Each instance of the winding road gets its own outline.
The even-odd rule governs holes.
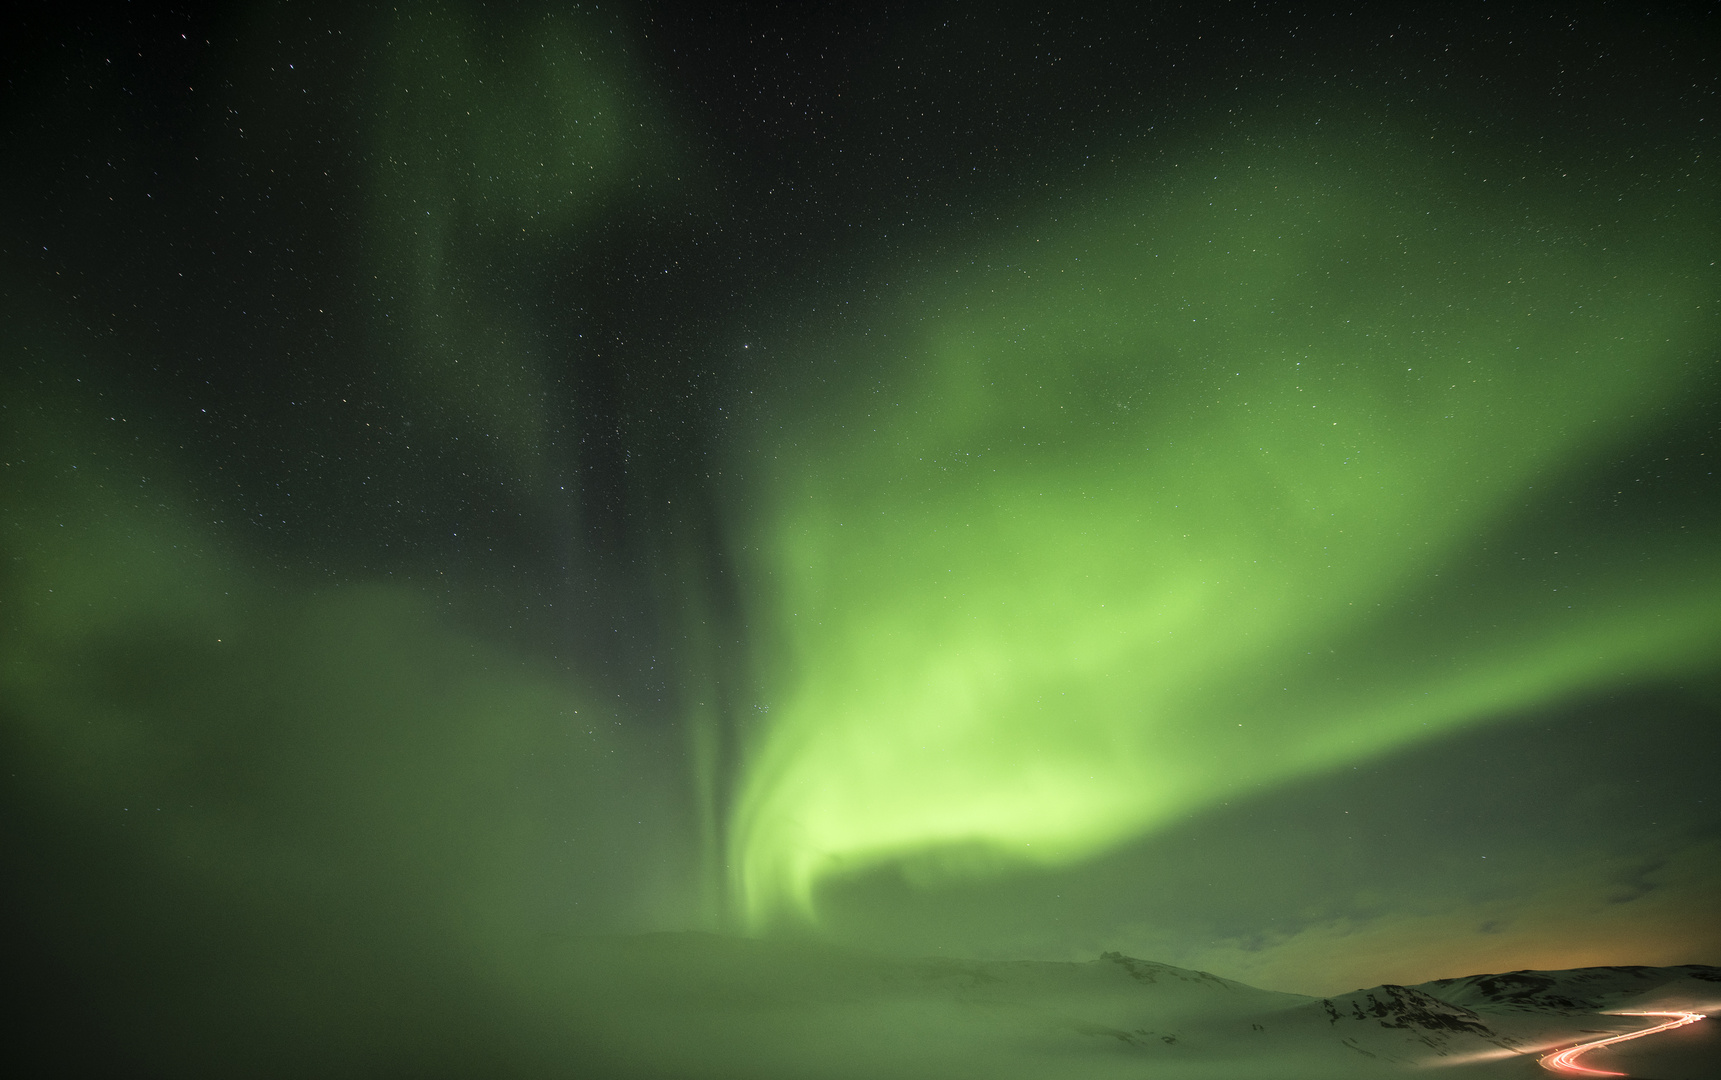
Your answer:
[[[1674,1019],[1637,1031],[1582,1043],[1542,1057],[1538,1061],[1544,1068],[1557,1073],[1584,1076],[1628,1076],[1624,1073],[1589,1068],[1578,1063],[1577,1059],[1587,1052],[1606,1046],[1636,1039],[1695,1023],[1704,1019],[1707,1014],[1679,1011],[1643,1012],[1615,1013],[1610,1015],[1657,1017],[1670,1017]]]

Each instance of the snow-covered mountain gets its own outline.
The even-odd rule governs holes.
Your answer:
[[[1662,968],[1636,966],[1598,967],[1559,971],[1523,971],[1438,980],[1418,985],[1416,989],[1451,1003],[1500,1011],[1555,1012],[1577,1013],[1630,1008],[1645,1008],[1679,1002],[1708,1003],[1721,996],[1721,969],[1701,964]]]
[[[1606,1014],[1604,1010],[1721,1006],[1721,969],[1709,967],[1587,969],[1471,976],[1412,986],[1381,986],[1325,998],[1266,991],[1208,974],[1109,953],[1087,963],[890,958],[814,944],[742,940],[702,934],[662,934],[582,948],[576,959],[583,989],[579,1040],[605,1046],[616,1075],[775,1078],[1069,1078],[1321,1080],[1399,1076],[1432,1068],[1449,1077],[1548,1077],[1536,1060],[1550,1050],[1646,1025],[1642,1019]],[[1655,1080],[1721,1080],[1721,1043],[1709,1021],[1585,1058],[1585,1063]]]

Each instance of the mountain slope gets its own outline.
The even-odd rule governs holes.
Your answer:
[[[1540,1054],[1608,1032],[1634,1030],[1644,1021],[1598,1014],[1596,1009],[1720,988],[1714,968],[1620,969],[1480,975],[1411,987],[1381,986],[1325,998],[1266,991],[1212,975],[1111,953],[1086,963],[893,958],[805,942],[757,941],[702,934],[662,934],[618,941],[582,943],[568,954],[569,984],[560,989],[565,1008],[543,1018],[586,1048],[604,1047],[614,1076],[705,1078],[903,1078],[1001,1080],[1038,1078],[1196,1080],[1340,1080],[1399,1076],[1438,1064],[1449,1077],[1535,1077]],[[1685,1056],[1640,1048],[1607,1060],[1654,1061],[1657,1070],[1622,1069],[1658,1080],[1717,1080],[1705,1022],[1690,1029]]]

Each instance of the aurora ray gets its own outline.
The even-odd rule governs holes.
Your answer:
[[[1020,228],[1020,239],[926,272],[877,306],[875,345],[830,338],[801,345],[854,369],[848,392],[795,399],[804,420],[754,452],[771,472],[753,568],[765,618],[782,629],[759,676],[776,705],[758,735],[735,821],[736,890],[754,926],[791,912],[813,916],[819,880],[909,855],[932,877],[1076,860],[1237,792],[1352,763],[1431,734],[1586,690],[1679,670],[1709,655],[1721,624],[1721,576],[1712,552],[1678,534],[1633,536],[1653,553],[1645,564],[1604,564],[1601,538],[1572,535],[1514,569],[1489,552],[1561,482],[1675,410],[1713,332],[1712,210],[1688,194],[1653,189],[1608,215],[1546,168],[1520,178],[1521,162],[1444,161],[1355,117],[1328,116],[1253,132]],[[1565,588],[1541,583],[1556,554],[1583,567]]]

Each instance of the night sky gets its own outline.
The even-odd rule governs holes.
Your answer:
[[[580,1047],[545,1037],[574,944],[593,935],[691,929],[835,943],[898,955],[1074,960],[1111,950],[1306,994],[1524,968],[1721,962],[1721,187],[1721,23],[1707,5],[1369,5],[571,4],[34,4],[7,16],[0,146],[0,811],[8,982],[28,996],[10,1043],[69,1075],[537,1075]]]

